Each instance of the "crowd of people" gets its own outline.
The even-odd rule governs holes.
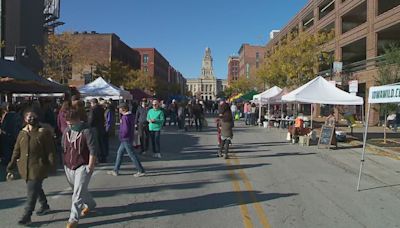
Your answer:
[[[67,181],[73,190],[70,214],[66,227],[77,227],[80,217],[85,216],[97,206],[89,191],[88,186],[96,164],[109,162],[109,139],[116,132],[116,123],[119,119],[119,129],[118,133],[120,144],[116,153],[114,168],[106,173],[118,177],[123,155],[126,151],[137,171],[133,177],[145,176],[146,172],[140,161],[139,156],[135,153],[134,144],[139,145],[140,154],[144,155],[148,153],[151,144],[153,157],[157,159],[162,158],[160,141],[162,128],[166,125],[175,126],[179,129],[187,131],[193,128],[201,132],[206,124],[205,114],[220,113],[220,117],[223,141],[233,138],[233,117],[229,104],[205,101],[194,99],[182,102],[172,101],[169,105],[155,99],[141,100],[138,105],[134,103],[117,103],[111,100],[93,99],[85,102],[78,96],[74,96],[61,102],[54,100],[44,99],[14,104],[8,103],[2,104],[0,122],[1,162],[6,168],[8,180],[15,179],[17,174],[26,182],[27,196],[24,212],[18,222],[21,226],[30,224],[33,211],[39,216],[46,214],[51,210],[42,186],[44,180],[55,171],[59,160],[63,167]],[[38,200],[40,207],[35,210],[35,205]],[[220,146],[220,152],[224,146],[223,142]],[[134,139],[137,133],[138,140]]]

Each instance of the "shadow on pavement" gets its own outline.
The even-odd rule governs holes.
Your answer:
[[[271,154],[256,156],[257,157],[277,157],[294,156],[299,156],[312,155],[317,154],[312,152],[310,153],[294,152],[289,152],[287,153],[281,153]],[[235,150],[234,152],[244,153],[251,152],[260,152],[258,151],[237,151]],[[240,158],[244,157],[245,158],[250,156],[236,156]]]
[[[228,192],[208,194],[201,196],[197,196],[189,198],[154,201],[133,203],[125,205],[99,208],[97,210],[96,217],[102,216],[123,215],[128,215],[128,216],[121,218],[110,219],[88,223],[82,223],[78,225],[81,227],[93,227],[99,225],[115,224],[134,220],[174,215],[203,211],[207,210],[231,207],[253,203],[253,200],[245,199],[239,203],[237,199],[237,194],[253,195],[257,198],[257,202],[263,202],[279,198],[290,197],[299,194],[295,193],[267,193],[265,194],[258,191],[242,191],[240,192]],[[129,215],[129,213],[135,213],[135,215]]]
[[[269,163],[256,164],[252,164],[232,165],[228,166],[223,163],[220,164],[202,165],[180,166],[176,167],[170,167],[151,169],[153,170],[149,171],[147,176],[160,176],[167,175],[188,174],[192,173],[209,172],[226,171],[239,169],[243,169],[254,168],[268,165],[272,165]]]
[[[200,181],[196,182],[173,183],[161,185],[155,185],[139,187],[131,187],[115,188],[111,188],[91,189],[90,191],[94,198],[106,197],[110,197],[125,194],[134,194],[145,193],[160,192],[166,190],[180,190],[200,188],[206,185],[215,183],[217,182],[209,181]]]

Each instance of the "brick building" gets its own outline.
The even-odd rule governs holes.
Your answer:
[[[240,63],[239,56],[230,56],[228,59],[228,75],[227,79],[228,81],[228,85],[232,83],[234,81],[238,80],[239,76],[239,65]]]
[[[154,77],[158,88],[158,92],[157,96],[165,98],[176,93],[185,94],[186,80],[181,73],[171,66],[167,59],[155,48],[134,48],[140,55],[141,61],[140,65],[143,72],[148,74],[149,76]],[[175,86],[179,91],[173,91]]]
[[[290,33],[304,31],[311,33],[315,33],[321,31],[334,31],[335,36],[333,40],[326,44],[324,51],[330,53],[334,61],[339,61],[343,63],[343,72],[339,74],[331,75],[331,71],[330,66],[321,69],[320,75],[325,75],[334,80],[344,89],[348,89],[348,80],[358,80],[358,91],[357,95],[363,97],[366,102],[368,98],[368,88],[376,83],[375,80],[378,72],[377,65],[377,58],[382,55],[385,45],[393,41],[400,41],[400,1],[396,0],[310,0],[307,4],[266,46],[268,53],[281,44]],[[378,112],[373,112],[371,118],[371,123],[376,123],[378,119]]]
[[[248,79],[255,79],[256,75],[256,73],[259,69],[260,68],[265,55],[265,46],[256,46],[244,43],[240,48],[238,52],[239,56],[239,77],[244,77]]]
[[[79,87],[91,81],[97,64],[105,65],[109,64],[113,61],[119,61],[126,65],[130,66],[133,69],[140,69],[140,57],[139,52],[132,49],[120,39],[117,35],[112,33],[106,34],[100,34],[93,31],[92,32],[74,33],[73,36],[77,41],[80,58],[78,59],[84,59],[84,62],[79,61],[72,64],[72,76],[69,82],[70,85]]]

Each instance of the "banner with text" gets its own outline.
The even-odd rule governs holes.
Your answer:
[[[370,87],[369,90],[369,96],[368,103],[400,103],[400,84],[396,85],[389,85],[374,87]]]

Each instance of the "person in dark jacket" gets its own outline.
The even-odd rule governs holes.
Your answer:
[[[39,124],[39,115],[32,110],[27,110],[24,115],[24,120],[26,125],[20,132],[17,138],[11,160],[7,167],[7,179],[13,179],[13,171],[17,165],[21,178],[27,183],[27,199],[23,216],[21,218],[18,222],[21,225],[29,225],[31,222],[31,216],[38,199],[41,207],[36,212],[37,215],[43,215],[49,212],[50,208],[43,190],[42,185],[44,179],[47,178],[50,172],[55,172],[55,152],[56,150],[52,132],[48,129],[43,127]]]
[[[141,153],[144,154],[148,150],[149,144],[149,130],[147,118],[148,109],[146,100],[142,100],[141,103],[136,112],[135,120],[138,134],[139,134],[140,145],[141,149]]]
[[[63,134],[62,141],[64,168],[68,183],[69,183],[73,190],[71,211],[67,226],[67,227],[77,227],[80,216],[84,216],[88,214],[90,210],[95,208],[96,204],[88,190],[90,179],[95,167],[97,151],[99,146],[93,130],[86,123],[82,122],[81,123],[79,110],[72,109],[66,113],[66,118],[68,127]]]
[[[118,106],[121,116],[121,122],[119,132],[120,145],[118,149],[114,169],[106,173],[114,176],[118,176],[120,167],[122,162],[122,157],[125,150],[127,151],[128,155],[136,167],[138,172],[133,175],[136,177],[145,176],[145,171],[141,163],[138,158],[135,154],[132,144],[134,136],[134,118],[133,114],[129,111],[129,107],[126,103],[122,103]]]
[[[21,118],[15,111],[15,106],[10,103],[6,103],[3,116],[0,116],[2,120],[0,126],[0,133],[1,141],[0,148],[2,160],[2,164],[6,165],[10,162],[14,145],[15,145],[16,140],[22,124],[21,122]]]
[[[222,157],[222,152],[225,147],[230,146],[225,144],[229,144],[233,137],[233,132],[234,122],[233,115],[230,108],[228,104],[224,102],[221,105],[219,117],[219,124],[221,135],[221,141],[219,150],[218,155]],[[228,151],[226,148],[224,156],[226,160],[228,157]]]
[[[193,112],[194,120],[197,132],[198,131],[202,131],[202,119],[204,116],[204,111],[202,106],[199,101],[200,100],[196,100],[195,103],[192,108]]]
[[[106,162],[108,154],[108,151],[106,151],[104,140],[105,134],[106,134],[105,123],[104,108],[99,104],[97,99],[95,98],[90,101],[91,105],[91,108],[89,114],[89,118],[88,123],[90,127],[96,129],[96,134],[97,140],[99,144],[100,149],[98,155],[99,162],[104,163]]]

